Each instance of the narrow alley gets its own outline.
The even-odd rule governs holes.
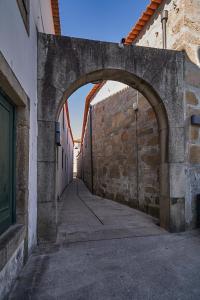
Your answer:
[[[132,0],[128,1],[36,0],[1,0],[0,5],[0,300],[176,300],[200,300],[200,70],[200,0]]]
[[[58,223],[59,223],[56,243],[48,243],[40,244],[30,258],[19,276],[11,293],[9,299],[16,300],[38,299],[42,300],[65,299],[73,300],[124,299],[198,299],[200,295],[200,278],[198,274],[200,266],[199,253],[200,249],[199,232],[195,231],[188,233],[171,234],[156,225],[152,217],[129,207],[91,194],[82,181],[75,179],[64,192],[59,203]]]

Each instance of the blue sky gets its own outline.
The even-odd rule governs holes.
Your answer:
[[[106,41],[119,42],[121,38],[126,36],[140,16],[142,12],[150,2],[150,0],[59,0],[60,11],[61,27],[62,35],[98,40]],[[69,106],[70,117],[73,134],[75,138],[80,137],[81,133],[85,98],[92,87],[92,84],[88,84],[76,91],[68,100]]]

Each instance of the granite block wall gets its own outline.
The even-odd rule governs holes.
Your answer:
[[[120,92],[92,106],[92,148],[93,170],[93,189],[95,194],[117,201],[127,204],[157,217],[159,216],[159,172],[160,154],[158,126],[155,114],[152,108],[146,99],[139,93],[133,89],[128,87]],[[88,120],[83,147],[82,167],[84,171],[82,177],[88,187],[92,190],[91,169],[90,117],[88,114]],[[133,104],[138,108],[133,110]]]

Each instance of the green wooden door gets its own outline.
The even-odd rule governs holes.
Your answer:
[[[14,107],[8,102],[4,96],[0,92],[0,234],[4,231],[13,223],[14,219],[14,203],[13,184],[13,180],[14,176],[13,172],[14,160],[13,146],[14,142]]]

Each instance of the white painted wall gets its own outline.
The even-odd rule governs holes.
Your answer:
[[[199,48],[200,42],[199,38],[200,26],[200,0],[165,0],[161,5],[159,10],[155,13],[134,42],[136,45],[153,47],[156,48],[162,48],[162,35],[161,14],[161,10],[168,10],[168,19],[166,28],[167,36],[167,49],[182,50],[186,51],[187,55],[192,62],[199,66],[200,66]]]
[[[28,213],[28,222],[29,226],[28,235],[28,239],[29,251],[36,243],[37,211],[37,31],[48,33],[54,33],[53,20],[51,10],[51,4],[50,0],[30,0],[30,35],[27,34],[16,0],[0,0],[0,50],[4,56],[25,91],[29,97],[30,101],[30,142],[29,171],[29,190]]]
[[[67,186],[72,180],[73,178],[73,147],[74,147],[68,124],[66,111],[65,106],[64,106],[61,111],[58,121],[60,122],[61,146],[57,146],[57,195],[60,197]]]
[[[120,91],[128,87],[128,86],[120,82],[116,81],[107,81],[106,83],[100,90],[94,98],[91,103],[91,105],[93,105],[99,102],[100,102],[110,96],[115,94]]]
[[[167,32],[167,49],[178,49],[182,41],[179,40],[181,35],[185,30],[184,23],[184,19],[183,17],[185,13],[185,0],[172,0],[170,1],[165,1],[150,20],[144,28],[140,33],[138,37],[134,42],[137,45],[158,48],[163,48],[162,41],[162,34],[161,11],[166,9],[168,12],[168,19],[166,28]]]

